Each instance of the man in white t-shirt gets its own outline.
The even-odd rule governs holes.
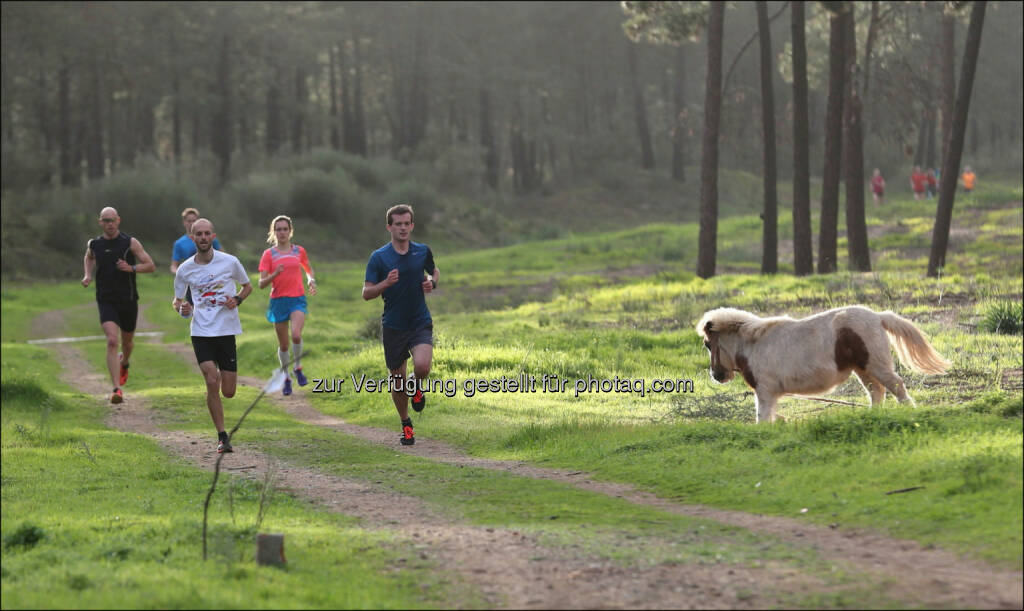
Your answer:
[[[213,249],[213,243],[216,236],[213,225],[209,220],[200,218],[193,223],[190,233],[198,251],[194,256],[184,261],[177,269],[174,282],[174,308],[184,317],[191,315],[191,338],[195,354],[207,388],[207,406],[218,434],[217,453],[232,452],[231,440],[225,430],[223,407],[220,394],[229,399],[235,395],[237,384],[237,358],[235,336],[242,331],[237,309],[252,291],[250,280],[239,260],[235,256]],[[185,300],[186,292],[190,288],[194,305]],[[236,284],[241,285],[241,292],[236,292]]]

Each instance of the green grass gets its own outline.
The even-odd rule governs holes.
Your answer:
[[[669,499],[879,531],[940,546],[1004,567],[1022,568],[1022,433],[1020,388],[1002,387],[1005,375],[1021,369],[1022,337],[985,332],[980,325],[987,304],[1021,302],[1021,221],[1020,184],[988,184],[954,210],[955,233],[941,278],[925,278],[933,208],[899,198],[869,212],[875,272],[796,277],[756,275],[761,222],[752,214],[721,219],[719,275],[706,281],[694,277],[695,225],[651,225],[476,251],[436,252],[443,288],[428,301],[435,318],[434,379],[449,384],[450,396],[431,394],[426,413],[415,417],[418,435],[449,442],[474,455],[589,471],[599,479],[626,482]],[[149,442],[102,427],[103,407],[54,384],[51,353],[25,345],[33,315],[52,308],[66,311],[62,334],[98,334],[90,293],[72,283],[40,287],[4,287],[4,436],[3,536],[17,542],[43,536],[34,546],[13,544],[3,550],[4,606],[42,606],[45,578],[74,606],[427,606],[445,603],[445,583],[430,567],[413,567],[414,579],[438,584],[427,595],[398,587],[409,575],[383,570],[394,558],[383,535],[283,496],[275,501],[268,524],[289,532],[289,571],[269,571],[231,555],[249,546],[255,490],[239,481],[235,524],[220,499],[216,530],[226,533],[225,567],[210,573],[197,564],[196,507],[210,476],[181,465]],[[766,557],[814,573],[815,557],[772,540],[543,481],[435,463],[296,422],[270,403],[263,403],[235,438],[282,459],[420,497],[456,522],[531,531],[554,547],[572,542],[597,555],[631,564],[643,554],[657,561],[698,562],[711,557],[751,567]],[[916,321],[953,365],[946,376],[922,376],[899,369],[919,407],[846,408],[787,398],[780,404],[785,424],[753,425],[753,396],[741,382],[715,385],[707,375],[707,355],[692,327],[705,310],[727,304],[765,315],[801,315],[852,303],[896,311]],[[355,392],[352,377],[383,378],[382,351],[372,332],[382,305],[359,298],[365,262],[316,263],[321,294],[311,299],[304,365],[309,377],[345,379],[340,392],[309,395],[317,409],[359,424],[397,429],[394,409],[386,393]],[[131,390],[143,394],[173,429],[211,434],[199,378],[184,361],[157,345],[137,342]],[[276,365],[274,329],[264,318],[265,291],[243,305],[239,355],[243,375],[266,376]],[[187,342],[187,323],[170,310],[170,276],[160,273],[140,278],[145,315],[172,342]],[[467,384],[523,374],[568,381],[564,392],[470,393]],[[364,600],[331,581],[305,560],[317,557],[341,564],[369,589]],[[847,587],[834,594],[809,593],[794,605],[856,606],[871,595]],[[641,382],[646,392],[575,392],[575,380],[590,377]],[[303,591],[306,598],[239,598],[272,583]],[[109,591],[126,584],[172,597],[112,599]],[[256,393],[244,388],[226,406],[229,427]],[[655,380],[692,380],[693,392],[651,392]],[[835,398],[866,404],[864,391],[852,380],[838,389]],[[81,343],[90,363],[102,364],[103,343]],[[375,549],[363,566],[351,559],[352,549]],[[792,234],[786,210],[779,223],[783,241]],[[175,549],[161,562],[158,541]],[[634,547],[620,545],[623,534],[637,539]]]
[[[278,494],[259,532],[286,532],[287,569],[256,566],[253,558],[260,485],[227,475],[211,508],[211,563],[201,562],[202,501],[211,481],[209,474],[187,467],[147,439],[110,430],[100,423],[108,409],[53,382],[58,370],[48,349],[5,343],[3,377],[2,593],[5,608],[380,608],[418,608],[444,606],[444,573],[428,571],[428,563],[416,560],[400,571],[393,569],[399,556],[416,556],[407,550],[412,545],[384,532],[362,530],[353,519],[320,511],[289,496]],[[230,506],[224,490],[232,489]]]
[[[607,479],[632,482],[668,498],[780,515],[801,515],[811,521],[872,527],[897,536],[939,544],[1008,566],[1021,567],[1021,430],[1019,409],[977,414],[977,400],[994,392],[997,404],[1020,404],[1020,390],[998,391],[1003,372],[1021,368],[1021,336],[992,335],[977,328],[979,302],[1021,298],[1021,208],[1005,204],[1020,197],[1019,186],[960,205],[953,222],[971,241],[953,243],[941,278],[924,278],[930,228],[918,202],[896,199],[873,211],[872,224],[896,229],[871,244],[882,271],[806,277],[722,274],[705,282],[688,271],[695,242],[694,226],[648,226],[592,236],[577,236],[480,252],[437,254],[445,291],[431,298],[436,340],[432,378],[443,381],[452,397],[434,397],[418,429],[484,456],[585,469]],[[791,423],[772,427],[753,426],[753,397],[741,382],[719,387],[706,375],[707,357],[692,327],[704,310],[728,304],[766,315],[801,315],[853,303],[896,311],[915,320],[954,365],[946,376],[921,376],[900,368],[919,410],[888,403],[881,409],[830,407],[804,400],[784,399],[781,410]],[[330,266],[330,273],[350,289],[327,297],[339,305],[322,318],[313,310],[306,344],[320,351],[307,361],[307,370],[345,379],[341,392],[311,396],[319,410],[362,424],[392,428],[395,416],[385,393],[356,393],[350,376],[381,378],[380,346],[360,331],[379,314],[379,303],[365,304],[356,299],[361,264]],[[570,380],[565,392],[467,394],[466,384],[475,379],[514,378],[524,373]],[[648,393],[573,393],[576,378],[644,380]],[[268,370],[274,365],[269,330],[258,329],[240,344],[244,359]],[[722,242],[758,244],[756,220],[742,216],[722,222]],[[654,379],[693,379],[695,393],[652,393],[648,391]],[[808,437],[807,428],[826,423],[855,443]],[[852,380],[837,390],[836,398],[867,404],[863,390]],[[751,260],[750,252],[720,247],[720,267]],[[675,243],[688,252],[679,263],[666,260],[664,252]],[[923,419],[941,424],[923,430],[905,425]],[[917,485],[925,488],[894,496],[884,492]],[[978,244],[1001,244],[997,257]],[[744,443],[725,442],[738,435]]]

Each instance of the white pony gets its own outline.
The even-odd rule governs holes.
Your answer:
[[[950,365],[930,344],[921,331],[911,322],[889,311],[877,313],[863,306],[849,306],[833,309],[798,321],[787,316],[764,318],[734,308],[720,308],[706,312],[696,328],[711,356],[710,374],[719,384],[731,381],[738,370],[755,393],[757,421],[773,421],[778,398],[786,394],[824,393],[830,391],[855,372],[874,406],[882,403],[887,388],[901,402],[913,402],[895,369],[888,344],[891,340],[902,361],[915,371],[928,374],[942,374]]]

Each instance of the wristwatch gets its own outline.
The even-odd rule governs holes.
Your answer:
[[[244,298],[242,298],[237,295],[233,296],[233,297],[236,301],[236,307],[241,305],[244,300]]]

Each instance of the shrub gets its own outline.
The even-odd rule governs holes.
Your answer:
[[[337,172],[329,174],[315,169],[301,171],[294,179],[288,197],[287,213],[293,216],[307,218],[319,223],[342,224],[348,226],[360,226],[362,216],[358,193],[345,173]]]
[[[989,305],[983,313],[979,328],[988,332],[1004,334],[1020,334],[1024,325],[1024,309],[1021,302],[997,302]]]
[[[1024,405],[1019,394],[1013,395],[999,391],[992,391],[968,403],[965,407],[968,411],[978,413],[991,414],[1008,418],[1021,416],[1024,409]]]
[[[19,547],[26,549],[33,547],[39,542],[45,539],[46,535],[42,528],[30,523],[25,523],[19,527],[12,533],[4,537],[3,543],[4,549],[9,549]]]
[[[357,336],[362,339],[379,340],[381,336],[381,316],[372,316],[365,319],[362,325],[357,332]]]
[[[83,204],[86,214],[98,217],[99,211],[108,205],[116,208],[123,220],[122,229],[127,233],[139,238],[145,245],[147,241],[155,243],[164,242],[171,243],[180,236],[182,229],[180,211],[186,207],[195,207],[208,214],[198,193],[190,183],[179,182],[171,169],[154,169],[122,171],[101,181],[93,182],[85,190]]]
[[[383,172],[377,169],[377,165],[386,165],[390,162],[380,160],[372,162],[362,157],[351,155],[343,155],[340,165],[352,178],[360,188],[376,191],[383,190],[386,185],[386,180]]]
[[[258,226],[265,228],[269,227],[270,220],[279,214],[283,213],[288,201],[288,194],[292,183],[288,176],[264,174],[255,174],[250,176],[243,181],[232,183],[225,196],[228,202],[240,213],[241,217]]]
[[[429,232],[429,226],[435,214],[439,212],[439,196],[432,188],[417,181],[408,180],[398,184],[387,192],[384,198],[386,206],[378,212],[381,221],[385,221],[384,213],[388,207],[401,203],[407,204],[413,207],[417,233],[422,237]]]
[[[45,389],[35,380],[19,378],[6,378],[0,385],[0,398],[5,403],[12,400],[22,399],[31,403],[36,404],[42,403],[48,399],[49,395]]]
[[[382,173],[376,167],[387,163],[381,160],[371,161],[362,157],[340,151],[320,148],[314,150],[309,154],[287,158],[278,167],[280,171],[292,173],[301,173],[306,170],[315,169],[327,174],[332,174],[340,169],[349,175],[360,188],[371,190],[382,190],[386,183]]]

